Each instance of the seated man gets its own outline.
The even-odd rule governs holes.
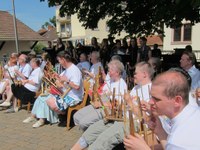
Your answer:
[[[115,97],[119,100],[122,98],[118,95],[124,95],[124,91],[127,91],[127,86],[124,80],[121,78],[124,68],[123,64],[120,61],[116,60],[112,60],[108,65],[109,70],[108,74],[110,78],[109,79],[109,80],[104,81],[106,82],[103,87],[102,93],[106,94],[104,95],[109,95],[113,93],[113,89],[115,88],[116,90],[115,94],[119,96],[117,96]],[[85,130],[92,124],[103,118],[104,114],[103,113],[102,115],[103,111],[100,105],[96,103],[94,104],[93,102],[93,105],[89,105],[81,109],[77,112],[75,113],[74,117],[74,121],[76,125],[79,125],[80,129]],[[93,93],[96,92],[98,91],[93,91]],[[109,96],[111,99],[113,98]],[[106,105],[106,101],[105,104],[103,105]],[[95,84],[97,84],[96,82]],[[104,102],[104,99],[103,100]]]
[[[189,96],[190,86],[187,81],[188,77],[183,74],[179,72],[170,70],[157,76],[155,80],[153,81],[151,91],[152,99],[148,102],[151,106],[151,110],[155,118],[159,115],[164,115],[171,119],[171,129],[169,134],[167,134],[161,125],[160,121],[157,119],[154,119],[149,122],[149,126],[152,128],[159,139],[164,149],[169,150],[176,149],[174,150],[187,149],[197,150],[200,148],[200,144],[198,138],[200,131],[196,129],[200,126],[200,110],[196,107],[189,105]],[[150,148],[139,135],[133,136],[129,136],[123,140],[126,148],[126,149],[131,150],[150,150]]]
[[[88,60],[87,59],[87,55],[85,53],[81,53],[79,58],[80,60],[80,61],[77,65],[77,67],[81,70],[85,70],[89,71],[90,67],[90,64]]]
[[[100,56],[99,52],[95,51],[94,50],[91,54],[90,59],[91,59],[91,63],[93,64],[90,69],[89,71],[85,70],[84,73],[89,76],[90,85],[93,86],[94,82],[95,75],[96,76],[99,72],[98,73],[99,69],[99,66],[101,66],[101,69],[103,73],[104,71],[103,67],[100,61]]]
[[[106,123],[105,124],[104,120],[100,120],[89,127],[83,134],[79,140],[72,148],[72,150],[75,150],[84,149],[89,146],[89,150],[101,149],[108,150],[112,149],[117,145],[123,142],[124,134],[124,123],[122,122],[114,121],[110,121]],[[154,73],[153,69],[149,64],[145,62],[142,62],[136,65],[136,69],[134,77],[136,84],[138,84],[139,85],[135,86],[131,92],[131,96],[132,96],[134,101],[136,96],[140,97],[141,101],[145,101],[147,102],[150,98],[149,91],[149,87],[151,84],[151,79]],[[128,105],[132,107],[133,101],[127,101]]]
[[[55,123],[59,121],[58,120],[57,113],[64,113],[66,109],[70,106],[73,106],[78,104],[78,103],[82,101],[83,91],[82,75],[80,71],[77,66],[76,66],[72,63],[72,59],[69,55],[62,53],[57,54],[57,58],[59,62],[65,69],[65,70],[58,78],[58,82],[56,82],[59,89],[61,89],[62,87],[63,94],[57,94],[51,95],[53,94],[49,94],[46,96],[39,96],[35,102],[32,111],[31,117],[29,117],[22,122],[27,123],[34,121],[36,117],[37,118],[40,119],[35,123],[33,125],[33,127],[36,128],[41,126],[45,124],[45,119],[51,123]],[[67,92],[66,91],[66,86],[70,88],[71,90]]]

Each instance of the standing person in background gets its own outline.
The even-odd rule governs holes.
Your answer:
[[[158,44],[154,44],[152,52],[152,57],[157,57],[161,59],[161,51],[158,47]]]
[[[56,43],[55,49],[56,55],[60,52],[65,50],[65,47],[61,38],[58,38],[57,41],[57,45]],[[54,55],[54,57],[55,57],[55,56]]]
[[[91,41],[92,51],[99,51],[100,49],[99,44],[98,46],[97,38],[96,37],[92,37]]]
[[[48,53],[51,59],[50,59],[53,66],[55,66],[56,59],[55,55],[56,57],[55,47],[52,46],[52,42],[50,41],[48,41],[48,46],[42,49],[44,50],[44,51]]]
[[[132,38],[130,40],[130,45],[127,50],[126,53],[127,54],[129,54],[131,58],[131,62],[128,63],[130,64],[129,68],[131,71],[131,75],[133,73],[133,69],[137,61],[138,49],[137,41],[136,37]]]
[[[71,57],[75,58],[75,51],[74,47],[72,43],[72,41],[66,41],[66,47],[65,52],[67,52]]]
[[[144,37],[140,37],[140,47],[138,52],[137,61],[138,62],[144,61],[148,61],[151,57],[152,56],[151,49],[150,47],[146,45],[147,41],[148,40]]]
[[[103,67],[105,68],[106,64],[110,59],[109,57],[110,53],[109,55],[110,51],[108,43],[108,39],[103,39],[100,47],[100,56]]]

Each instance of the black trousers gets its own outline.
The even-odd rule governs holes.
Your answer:
[[[21,100],[22,104],[27,104],[29,102],[34,103],[35,99],[35,97],[36,93],[29,90],[22,85],[20,86],[17,85],[17,86],[14,84],[11,85],[12,92],[13,94],[16,98]]]

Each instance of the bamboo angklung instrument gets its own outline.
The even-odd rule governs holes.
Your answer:
[[[0,80],[2,80],[3,79],[4,71],[2,63],[0,61]]]
[[[113,93],[111,103],[111,116],[113,116],[114,118],[115,114],[115,88],[113,88]]]
[[[109,113],[102,100],[98,92],[97,94],[98,98],[101,105],[102,105],[102,106],[103,111],[104,109],[105,117],[109,116]]]
[[[152,150],[154,150],[154,130],[150,130],[152,131]],[[148,85],[148,89],[149,97],[149,101],[151,99],[150,90],[150,85]],[[150,118],[153,118],[152,112],[150,115]]]
[[[124,124],[124,134],[126,138],[127,135],[127,122],[126,109],[126,101],[124,101],[124,120],[123,118]]]
[[[133,114],[131,109],[129,109],[129,123],[130,131],[130,135],[134,136],[135,134],[134,127],[134,123]]]
[[[138,90],[136,90],[137,102],[138,103],[139,115],[140,129],[139,133],[142,134],[143,130],[144,132],[143,123],[144,123],[143,114],[141,106],[141,102],[139,97],[138,94]],[[143,94],[142,93],[142,95],[143,95]]]

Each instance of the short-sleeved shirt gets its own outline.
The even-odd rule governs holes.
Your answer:
[[[35,92],[39,90],[41,83],[43,75],[43,73],[40,67],[38,67],[32,71],[28,79],[29,80],[31,80],[36,84],[34,85],[27,83],[23,86],[25,87],[29,90],[33,92]]]
[[[166,150],[199,150],[200,148],[200,144],[199,140],[200,130],[198,130],[198,129],[200,125],[200,109],[191,105],[186,105],[182,111],[175,117],[171,120],[171,130],[168,136],[167,141]]]
[[[82,101],[83,92],[83,88],[82,75],[79,69],[76,65],[72,64],[71,66],[64,71],[63,75],[64,75],[68,78],[70,82],[72,82],[76,85],[80,87],[79,90],[74,89],[72,88],[67,95],[68,96],[74,99],[74,100],[81,101]]]
[[[121,79],[117,81],[107,80],[103,88],[103,92],[101,93],[111,94],[110,97],[111,100],[112,98],[112,94],[115,87],[115,99],[119,101],[121,104],[121,101],[123,97],[125,91],[127,91],[127,85],[125,81],[121,78],[119,78]]]
[[[19,67],[19,71],[27,78],[28,78],[32,70],[31,66],[27,63],[25,66],[21,66]],[[23,78],[19,77],[18,76],[18,80],[21,80]]]

